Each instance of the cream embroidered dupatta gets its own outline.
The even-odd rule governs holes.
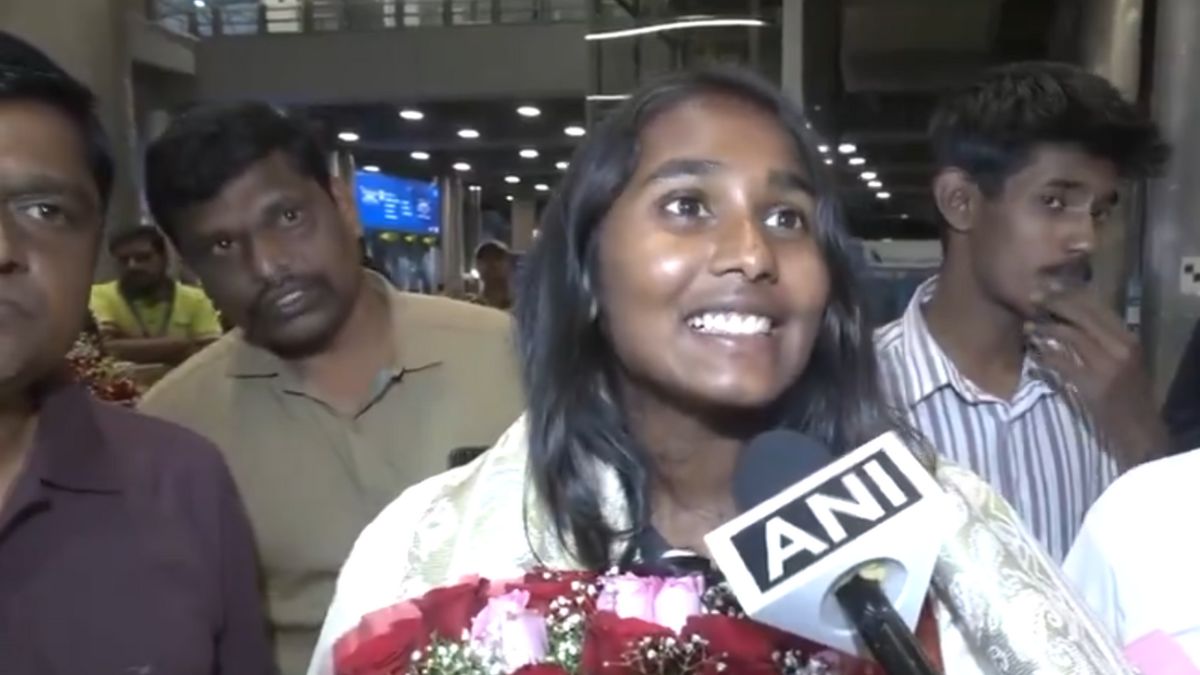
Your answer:
[[[365,530],[344,567],[309,675],[332,675],[332,644],[367,614],[472,574],[497,579],[513,578],[534,567],[575,570],[580,566],[554,536],[549,516],[535,499],[527,477],[526,426],[522,417],[476,462],[430,479],[406,491]],[[989,486],[971,472],[945,464],[938,469],[938,478],[954,499],[958,531],[945,547],[934,578],[944,664],[949,675],[972,675],[979,673],[1110,675],[1132,673],[1117,648],[1068,589],[1058,569],[1027,534],[1013,510]],[[604,508],[612,523],[626,523],[628,518],[615,475],[599,468],[595,477],[606,497]]]

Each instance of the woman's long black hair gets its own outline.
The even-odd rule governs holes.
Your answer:
[[[745,71],[721,69],[681,73],[642,89],[598,126],[575,154],[565,177],[544,213],[537,242],[528,256],[519,283],[517,322],[526,396],[531,476],[539,498],[551,517],[558,537],[584,566],[600,571],[623,559],[626,552],[614,551],[614,543],[643,530],[648,521],[648,460],[628,433],[615,388],[615,355],[602,329],[604,303],[597,293],[597,229],[639,165],[639,133],[658,115],[689,99],[714,94],[737,97],[772,113],[794,141],[799,159],[813,180],[819,201],[814,235],[831,275],[831,294],[821,329],[804,374],[783,397],[780,426],[800,431],[839,451],[857,447],[893,424],[880,395],[871,336],[848,253],[845,229],[831,177],[813,148],[802,112],[772,85]],[[620,530],[605,518],[597,462],[614,469],[633,517],[630,531]]]

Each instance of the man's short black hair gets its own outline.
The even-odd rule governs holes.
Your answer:
[[[0,101],[21,100],[34,101],[58,110],[73,122],[78,129],[84,144],[87,162],[96,185],[102,208],[108,205],[114,180],[114,164],[109,140],[96,114],[96,99],[91,90],[67,73],[40,50],[9,33],[0,30]]]
[[[957,168],[965,171],[988,197],[1001,193],[1005,181],[1024,166],[1036,146],[1044,144],[1076,145],[1091,155],[1112,161],[1123,177],[1139,178],[1156,172],[1166,160],[1169,150],[1156,125],[1129,102],[1106,79],[1069,64],[1044,62],[1015,63],[986,71],[981,77],[945,97],[931,119],[930,134],[938,169]]]
[[[146,194],[150,209],[157,223],[171,240],[178,241],[175,219],[181,210],[214,198],[226,185],[240,176],[252,165],[277,152],[282,153],[299,173],[314,180],[326,191],[332,190],[326,154],[315,136],[301,121],[291,118],[260,102],[200,106],[182,115],[172,122],[162,136],[149,145],[146,162]]]
[[[114,253],[120,247],[126,244],[137,241],[148,241],[158,253],[165,256],[166,252],[165,239],[156,227],[148,226],[137,226],[116,231],[109,237],[108,248],[110,253]]]

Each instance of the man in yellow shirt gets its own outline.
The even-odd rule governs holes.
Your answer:
[[[199,289],[179,283],[168,276],[165,240],[155,228],[138,227],[115,234],[109,242],[109,249],[120,270],[119,280],[93,286],[90,306],[108,350],[119,359],[139,363],[178,364],[223,334],[219,316],[205,293]]]

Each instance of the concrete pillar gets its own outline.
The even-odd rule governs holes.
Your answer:
[[[356,225],[360,238],[364,233],[357,213],[356,190],[356,162],[353,154],[345,150],[332,150],[329,155],[329,163],[331,179],[331,186],[339,200],[343,209],[342,216]]]
[[[483,225],[482,188],[477,185],[471,185],[465,195],[465,202],[463,212],[463,242],[462,249],[464,257],[463,264],[463,270],[472,270],[474,263],[473,256],[476,248],[481,242]]]
[[[1143,0],[1093,0],[1083,5],[1082,24],[1079,28],[1079,54],[1081,66],[1111,81],[1127,100],[1138,101],[1140,83]],[[1122,197],[1122,206],[1106,225],[1094,258],[1095,280],[1098,291],[1114,307],[1123,311],[1126,303],[1129,278],[1135,275],[1138,266],[1141,186],[1128,186]]]
[[[1145,233],[1143,249],[1143,338],[1157,389],[1161,396],[1173,375],[1193,324],[1200,313],[1200,298],[1192,287],[1184,284],[1184,258],[1200,256],[1200,156],[1193,152],[1200,140],[1200,55],[1200,3],[1195,0],[1159,0],[1154,56],[1152,108],[1154,116],[1176,149],[1163,177],[1149,183],[1147,192]]]
[[[536,203],[530,199],[518,199],[512,203],[511,215],[512,225],[512,249],[517,252],[525,252],[531,249],[537,225],[537,212]]]
[[[130,226],[139,222],[141,214],[139,197],[134,185],[137,148],[132,97],[132,68],[127,46],[125,13],[129,0],[1,0],[0,5],[0,28],[18,35],[43,49],[66,70],[92,88],[98,97],[100,118],[111,138],[117,171],[117,175],[107,221],[110,227]],[[97,271],[98,277],[105,278],[111,273],[111,263],[103,252]]]
[[[464,190],[461,179],[457,176],[446,176],[439,179],[442,217],[441,222],[441,256],[442,262],[440,275],[444,293],[448,295],[460,295],[464,289],[464,263],[465,253],[463,247],[464,222],[463,218]]]
[[[803,70],[804,66],[803,49],[805,0],[782,0],[781,37],[782,46],[781,83],[782,90],[794,103],[804,105]]]

